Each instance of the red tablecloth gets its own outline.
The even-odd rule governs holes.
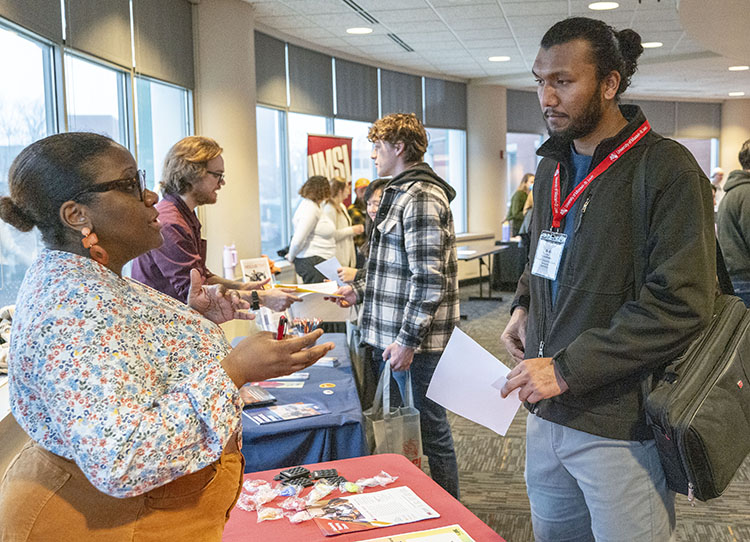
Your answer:
[[[382,470],[393,476],[398,476],[398,481],[385,487],[408,486],[431,507],[441,515],[437,518],[412,523],[329,537],[324,536],[314,522],[310,521],[292,525],[286,518],[258,523],[256,512],[247,512],[235,507],[225,528],[223,540],[227,542],[254,541],[275,542],[313,542],[318,541],[341,542],[352,542],[458,524],[477,542],[505,542],[502,538],[403,456],[395,454],[384,454],[306,465],[310,471],[326,468],[336,468],[342,476],[352,481],[377,474]],[[245,474],[245,479],[262,479],[271,481],[280,469]],[[366,488],[365,492],[379,491],[384,488]]]

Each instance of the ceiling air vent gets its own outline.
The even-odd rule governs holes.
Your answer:
[[[342,0],[343,4],[344,3],[357,13],[360,16],[368,22],[372,24],[379,24],[378,20],[355,2],[352,0]]]
[[[387,36],[405,50],[405,51],[410,52],[414,52],[414,49],[412,48],[407,44],[400,38],[395,34],[391,33],[388,33]]]

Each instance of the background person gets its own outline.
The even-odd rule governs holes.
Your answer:
[[[226,287],[242,291],[256,289],[261,303],[275,311],[282,311],[301,299],[287,291],[276,289],[262,290],[262,283],[248,283],[226,279],[211,272],[206,265],[207,242],[201,238],[201,225],[195,213],[197,206],[217,203],[218,192],[225,183],[225,167],[222,155],[223,150],[215,140],[202,136],[189,136],[174,144],[166,156],[160,186],[164,199],[155,205],[159,212],[164,242],[160,247],[141,255],[134,260],[131,274],[134,279],[185,303],[189,291],[191,270],[196,268],[205,284],[220,284]]]
[[[516,390],[530,413],[527,419],[525,475],[535,538],[539,542],[555,541],[662,542],[672,539],[675,525],[674,492],[668,489],[653,435],[645,420],[641,381],[679,356],[711,319],[715,287],[715,247],[709,182],[687,149],[652,132],[640,107],[618,104],[620,94],[627,89],[642,50],[640,35],[631,30],[616,31],[602,21],[577,16],[554,24],[545,34],[533,66],[540,105],[551,137],[537,151],[543,157],[536,172],[535,203],[531,222],[529,263],[518,284],[510,321],[501,338],[517,365],[508,373],[502,396]],[[634,219],[632,189],[645,181],[644,216],[648,216],[646,247],[633,247]],[[567,198],[601,163],[611,165],[591,181],[571,205]],[[636,250],[643,254],[646,264],[639,292],[633,289]],[[562,243],[562,257],[553,262],[536,254],[549,254],[556,241]],[[569,212],[553,212],[553,200]],[[640,165],[645,158],[646,177],[640,175]]]
[[[244,305],[234,292],[225,293],[222,285],[202,287],[199,271],[193,269],[188,301],[193,308],[120,274],[125,262],[162,244],[155,193],[148,190],[131,154],[113,140],[93,133],[63,133],[37,141],[23,150],[13,162],[9,174],[10,197],[0,198],[0,218],[22,231],[39,228],[45,246],[27,272],[18,296],[10,345],[9,381],[11,412],[31,440],[10,465],[0,485],[0,540],[121,541],[161,540],[175,536],[183,540],[220,540],[225,522],[241,488],[244,461],[239,450],[242,405],[238,390],[244,383],[284,375],[308,366],[334,347],[329,343],[309,348],[321,333],[277,342],[269,332],[251,336],[232,349],[217,324],[237,316]]]
[[[303,283],[317,283],[326,280],[325,276],[320,272],[314,266],[335,256],[336,250],[335,232],[336,227],[333,221],[326,215],[322,211],[323,206],[330,196],[330,187],[329,182],[324,176],[312,176],[300,188],[299,193],[302,198],[293,216],[293,234],[288,251],[285,257],[288,261],[293,263],[297,274],[302,278]]]
[[[451,431],[444,408],[426,397],[426,391],[440,357],[459,318],[457,268],[454,226],[450,203],[456,194],[453,188],[437,175],[423,159],[428,143],[426,130],[415,114],[389,114],[376,121],[369,130],[368,139],[373,142],[372,158],[380,177],[393,177],[384,188],[371,240],[366,278],[337,290],[344,298],[339,305],[363,303],[360,327],[363,341],[373,347],[373,361],[382,368],[389,362],[400,385],[406,370],[411,372],[415,405],[419,411],[424,452],[428,459],[432,478],[454,497],[459,498],[458,469]]]
[[[739,153],[739,161],[742,169],[731,171],[724,186],[725,196],[719,204],[717,226],[718,237],[725,261],[736,295],[742,298],[746,305],[750,308],[750,139],[743,144]]]
[[[355,267],[357,262],[356,250],[353,239],[354,235],[361,235],[364,231],[364,224],[353,225],[343,201],[350,194],[351,184],[338,177],[330,181],[331,196],[323,207],[323,212],[335,225],[334,237],[336,246],[336,256],[341,266]]]
[[[723,198],[725,194],[724,183],[724,178],[725,174],[724,170],[720,167],[715,167],[712,171],[710,180],[715,189],[715,209],[718,210],[718,206]]]
[[[383,189],[389,180],[386,179],[377,179],[370,183],[367,187],[363,198],[366,203],[366,215],[365,230],[366,240],[360,247],[358,251],[362,257],[363,264],[360,268],[348,267],[342,267],[337,270],[338,277],[341,281],[349,283],[355,280],[364,278],[366,274],[367,261],[369,254],[369,240],[371,237],[375,218],[380,205]]]
[[[352,225],[365,225],[366,213],[366,203],[364,198],[366,189],[371,182],[366,178],[358,178],[354,186],[355,198],[354,202],[350,204],[347,210],[351,219]],[[354,236],[354,243],[356,248],[359,249],[365,241],[365,233]],[[362,267],[361,260],[356,267]]]
[[[524,214],[523,210],[529,193],[534,181],[534,174],[530,173],[526,173],[523,177],[511,199],[510,208],[505,220],[511,221],[511,236],[517,236],[523,222]]]

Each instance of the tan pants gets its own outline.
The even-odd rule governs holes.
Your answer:
[[[116,542],[125,541],[220,541],[226,520],[240,493],[245,460],[235,445],[228,445],[219,460],[199,471],[182,477],[140,496],[122,499],[111,497],[97,490],[74,463],[45,450],[33,442],[29,442],[10,465],[0,485],[0,542],[45,541],[65,542],[98,541]]]

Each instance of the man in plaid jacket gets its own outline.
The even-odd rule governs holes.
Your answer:
[[[456,192],[422,160],[428,144],[425,128],[414,114],[391,114],[375,122],[368,133],[368,139],[374,143],[372,155],[379,177],[393,177],[385,187],[372,234],[366,278],[339,289],[342,305],[363,302],[361,326],[363,341],[374,348],[374,361],[382,368],[388,360],[400,388],[407,370],[411,371],[415,404],[420,413],[423,450],[429,461],[432,478],[453,495],[459,497],[457,465],[452,436],[445,409],[425,396],[438,361],[459,318],[457,267],[453,218],[449,205]]]

